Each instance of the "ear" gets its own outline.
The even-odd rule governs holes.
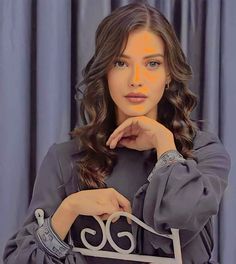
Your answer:
[[[169,71],[167,74],[166,81],[166,83],[170,83],[171,81],[171,76]]]

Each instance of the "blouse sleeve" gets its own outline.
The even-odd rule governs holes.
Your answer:
[[[80,263],[85,264],[86,262],[82,254],[73,252],[68,244],[60,239],[53,231],[50,224],[51,217],[66,196],[59,162],[56,153],[57,144],[53,144],[46,155],[40,167],[35,183],[32,197],[25,221],[21,227],[8,241],[5,248],[3,258],[4,263],[11,264],[19,263],[30,264],[43,264],[62,263],[71,264]],[[45,218],[45,222],[40,226],[36,220],[35,213],[36,209],[43,209]]]
[[[163,166],[155,166],[149,177],[150,182],[147,188],[144,200],[143,215],[144,222],[160,233],[168,233],[170,228],[180,229],[180,236],[182,231],[188,232],[187,236],[183,237],[181,247],[190,240],[193,235],[200,231],[208,221],[211,216],[218,214],[219,205],[228,182],[228,176],[231,164],[230,156],[217,136],[212,133],[202,131],[201,138],[198,139],[199,145],[195,150],[193,154],[197,157],[198,162],[192,159],[180,159],[173,163],[172,162]],[[151,235],[151,242],[155,245],[158,241],[158,236]],[[159,242],[165,243],[167,240],[159,238]]]

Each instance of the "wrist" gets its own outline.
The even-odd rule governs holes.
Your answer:
[[[155,147],[158,159],[164,152],[171,150],[177,150],[174,139],[174,136],[172,132],[168,130],[165,134],[161,135],[156,134],[156,142]]]
[[[52,216],[51,219],[51,226],[55,233],[59,236],[61,240],[64,240],[68,232],[75,220],[78,215],[73,212],[73,209],[72,211],[68,202],[67,201],[67,197],[61,204]]]
[[[170,145],[162,148],[157,148],[156,151],[157,155],[157,159],[158,159],[165,153],[171,150],[177,150],[175,145],[171,146]]]
[[[72,219],[74,218],[74,219],[78,217],[79,216],[79,212],[77,212],[76,208],[71,201],[70,196],[69,196],[65,198],[61,204],[61,207],[63,211],[64,211],[66,215]]]

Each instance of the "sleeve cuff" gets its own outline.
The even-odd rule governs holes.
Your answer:
[[[171,164],[175,163],[179,161],[185,162],[187,160],[176,150],[169,150],[165,152],[159,157],[159,158],[154,167],[152,171],[148,177],[148,181],[150,182],[152,177],[153,177],[154,172],[162,167],[167,166]]]
[[[59,238],[59,237],[54,231],[51,225],[51,217],[47,217],[49,218],[46,218],[42,226],[37,229],[36,234],[39,241],[42,245],[45,250],[51,255],[56,257],[60,259],[66,257],[71,248],[71,246],[67,244]]]

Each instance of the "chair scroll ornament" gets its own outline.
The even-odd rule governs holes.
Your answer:
[[[93,246],[87,242],[85,235],[87,233],[94,235],[96,234],[96,231],[90,228],[84,228],[81,232],[81,238],[82,242],[86,248],[73,247],[73,252],[79,252],[84,255],[89,256],[107,258],[120,259],[125,260],[142,262],[146,262],[150,264],[182,264],[181,247],[180,248],[179,229],[171,229],[172,234],[161,234],[157,232],[152,228],[146,224],[130,213],[118,211],[112,214],[107,220],[105,225],[99,216],[92,216],[96,219],[100,226],[102,231],[102,242],[97,246]],[[172,239],[173,243],[174,251],[174,258],[161,257],[145,255],[134,254],[130,254],[136,248],[136,243],[132,233],[126,231],[117,233],[118,237],[122,237],[126,236],[130,239],[131,245],[129,249],[123,249],[116,245],[111,236],[110,231],[110,225],[113,219],[118,216],[124,216],[129,218],[148,231],[160,236],[165,237]],[[100,250],[106,245],[107,239],[111,246],[116,252]],[[73,241],[71,244],[73,245]],[[71,241],[71,235],[70,239]]]

